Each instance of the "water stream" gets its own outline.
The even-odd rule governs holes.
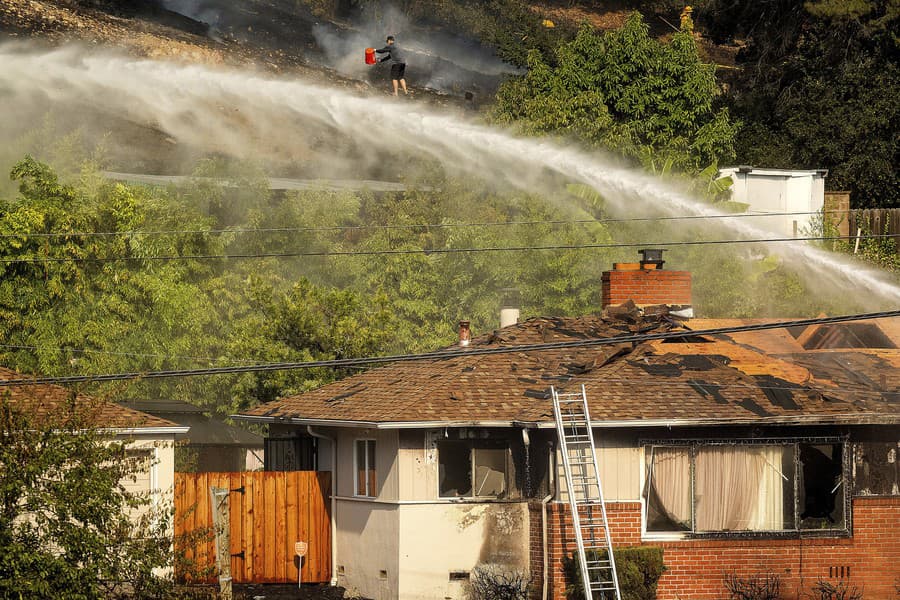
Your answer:
[[[516,137],[502,130],[482,125],[454,114],[434,112],[413,101],[369,97],[300,80],[275,78],[265,74],[132,58],[76,48],[39,50],[18,44],[0,45],[0,93],[7,115],[20,115],[39,98],[56,106],[90,106],[152,125],[180,142],[243,155],[265,152],[266,148],[290,148],[304,142],[310,124],[348,136],[366,158],[357,165],[360,173],[379,161],[379,154],[398,150],[435,159],[452,168],[504,183],[509,187],[531,192],[540,189],[541,170],[551,170],[600,190],[620,215],[637,206],[642,213],[662,215],[718,215],[712,207],[696,200],[649,174],[615,165],[613,161],[547,140]],[[824,290],[861,297],[872,308],[896,308],[900,302],[900,286],[887,275],[846,257],[823,251],[805,242],[780,242],[767,248]],[[715,222],[722,237],[766,239],[780,237],[752,219],[725,219]]]

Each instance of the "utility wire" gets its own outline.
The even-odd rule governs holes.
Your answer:
[[[669,388],[673,386],[689,387],[693,389],[725,390],[734,389],[745,390],[749,389],[768,390],[783,390],[784,387],[772,385],[724,384],[706,381],[661,381],[652,380],[641,382],[641,385],[657,385]],[[48,346],[32,346],[5,344],[0,344],[0,348],[29,349],[36,350],[40,349],[59,350],[118,356],[126,356],[193,360],[213,362],[224,360],[224,358],[210,358],[194,356],[183,356],[159,354],[151,354],[131,352],[108,352],[100,350],[78,350],[71,348]],[[888,390],[853,390],[853,394],[881,397],[883,392]],[[603,383],[632,383],[632,380],[613,377],[603,377]],[[259,361],[236,359],[234,360],[245,365],[270,364]],[[362,366],[344,367],[350,369],[366,369]],[[760,350],[759,353],[766,354]]]
[[[764,212],[760,212],[716,215],[691,215],[660,217],[610,218],[596,219],[505,221],[411,224],[307,226],[276,228],[242,228],[220,229],[170,230],[138,230],[95,232],[58,232],[7,234],[0,234],[0,239],[28,237],[50,238],[57,237],[69,238],[76,237],[112,237],[155,236],[189,234],[211,234],[218,235],[231,233],[248,234],[330,231],[389,230],[460,228],[553,225],[567,225],[694,220],[726,219],[756,217],[803,216],[822,215],[823,211],[806,212]],[[824,211],[826,213],[844,211]]]
[[[32,350],[56,350],[83,353],[130,357],[173,359],[203,361],[213,363],[225,360],[225,358],[218,358],[175,355],[167,355],[148,353],[119,352],[88,349],[78,349],[60,346],[41,346],[0,344],[0,348]],[[718,390],[733,389],[742,389],[783,390],[781,386],[724,384],[704,381],[662,381],[653,380],[642,382],[641,385],[660,385],[666,387],[675,386],[690,387],[696,390],[698,387]],[[243,359],[233,359],[234,361],[245,365],[268,364],[263,361]],[[867,395],[881,396],[882,391],[874,390],[857,390],[852,393]],[[604,383],[630,383],[629,380],[617,378],[604,378]],[[361,366],[349,368],[365,368]]]
[[[709,336],[826,324],[868,320],[900,316],[900,310],[878,312],[724,327],[701,330],[683,330],[654,333],[632,334],[610,337],[558,342],[495,347],[471,347],[464,349],[447,349],[434,352],[373,357],[297,362],[286,362],[198,369],[136,372],[105,374],[25,378],[0,380],[0,386],[80,383],[213,375],[315,368],[334,368],[359,367],[427,360],[442,360],[460,357],[544,351],[642,342],[700,336]]]
[[[501,246],[454,248],[370,250],[306,251],[259,253],[175,255],[124,256],[112,257],[53,257],[31,258],[0,258],[0,264],[33,264],[74,262],[79,263],[103,263],[123,261],[132,262],[151,261],[210,260],[240,260],[270,258],[309,257],[353,257],[358,256],[456,254],[498,252],[593,249],[636,248],[648,248],[765,243],[775,243],[809,241],[834,241],[856,239],[879,239],[900,238],[900,233],[855,236],[825,236],[739,239],[717,240],[699,240],[668,242],[645,242],[547,245],[537,246]]]
[[[123,352],[99,350],[98,349],[76,348],[69,346],[40,346],[16,344],[0,344],[0,348],[4,348],[12,350],[53,350],[83,354],[94,354],[116,356],[146,358],[157,358],[175,360],[187,360],[208,362],[213,363],[228,360],[248,364],[264,364],[264,361],[243,359],[230,359],[226,357],[221,357],[217,358],[179,355],[170,355],[151,353]]]

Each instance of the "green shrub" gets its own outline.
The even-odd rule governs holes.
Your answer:
[[[614,554],[622,600],[655,600],[659,579],[666,570],[663,560],[663,549],[657,547],[639,546],[614,549]],[[564,569],[567,583],[566,592],[568,600],[584,600],[584,595],[577,555],[576,553],[564,560]],[[606,558],[606,551],[588,552],[588,560],[598,559],[602,560]]]

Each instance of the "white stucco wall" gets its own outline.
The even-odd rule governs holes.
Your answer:
[[[335,512],[337,528],[335,540],[337,556],[335,571],[338,584],[374,600],[396,600],[399,596],[400,569],[399,564],[399,506],[395,504],[385,504],[372,501],[336,500]]]
[[[529,565],[529,517],[527,504],[523,502],[503,503],[408,504],[400,506],[399,566],[400,572],[399,599],[404,600],[465,599],[465,588],[463,582],[450,580],[451,571],[470,572],[478,564],[497,564],[503,569],[527,572]]]

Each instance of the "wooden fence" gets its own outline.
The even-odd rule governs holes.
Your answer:
[[[179,580],[214,582],[216,577],[210,486],[230,489],[230,544],[232,580],[236,583],[277,583],[296,582],[298,578],[295,541],[308,542],[308,552],[302,563],[302,578],[304,582],[328,582],[331,577],[331,555],[330,472],[289,471],[285,472],[175,473],[175,537],[179,558],[176,563],[176,574]]]
[[[849,227],[849,236],[851,245],[856,243],[858,232],[861,232],[863,236],[870,235],[880,236],[885,235],[895,235],[900,234],[900,209],[867,209],[863,210],[851,210],[847,216]],[[895,252],[900,253],[900,238],[883,238],[896,240]]]

